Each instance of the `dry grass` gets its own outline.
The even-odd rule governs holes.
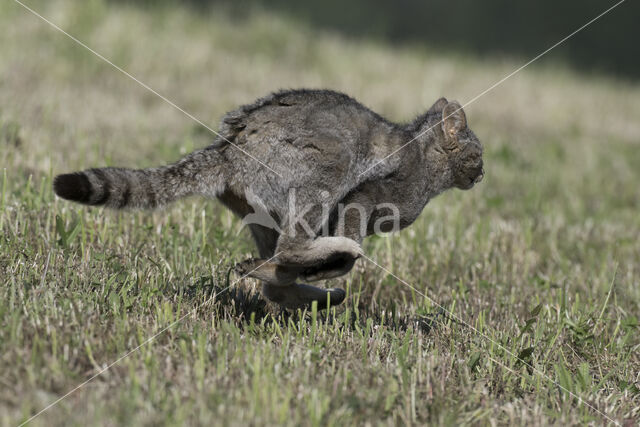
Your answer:
[[[193,122],[12,2],[1,2],[0,13],[0,125],[0,163],[4,168],[0,203],[0,425],[18,424],[181,316],[186,318],[35,420],[32,424],[299,424],[322,425],[377,423],[500,424],[600,424],[610,422],[585,405],[584,401],[618,422],[639,420],[640,216],[640,86],[577,74],[541,61],[466,108],[472,126],[485,145],[487,178],[471,192],[452,191],[432,201],[414,226],[394,236],[367,240],[366,254],[486,335],[490,340],[442,314],[436,305],[364,259],[350,276],[332,283],[349,289],[349,300],[329,317],[308,313],[284,317],[251,293],[256,283],[247,279],[216,299],[211,292],[227,286],[226,269],[253,250],[247,233],[239,231],[239,223],[215,203],[192,199],[159,213],[117,213],[86,209],[54,199],[50,186],[53,173],[101,165],[146,166],[175,160],[183,153],[207,144],[211,137]],[[235,19],[219,9],[200,14],[177,6],[146,10],[98,1],[29,1],[37,10],[205,122],[215,124],[223,112],[282,87],[327,87],[347,92],[391,119],[408,120],[442,95],[465,102],[520,65],[518,61],[462,58],[419,48],[399,49],[312,31],[262,11]],[[512,355],[520,355],[535,371]]]

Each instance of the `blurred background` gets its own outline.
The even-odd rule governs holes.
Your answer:
[[[481,1],[471,0],[402,0],[393,2],[382,0],[328,0],[321,2],[306,0],[299,1],[283,0],[184,0],[180,2],[196,8],[205,9],[222,5],[230,9],[234,18],[240,19],[250,11],[259,8],[275,11],[317,28],[334,30],[349,36],[387,41],[397,45],[416,44],[444,50],[454,50],[462,54],[479,56],[489,54],[533,57],[618,2],[597,0],[544,0],[534,1],[486,0]],[[566,62],[584,72],[606,72],[631,78],[640,78],[640,48],[638,44],[638,20],[640,16],[640,1],[628,0],[624,6],[608,14],[606,19],[589,26],[589,30],[580,33],[566,41],[563,48],[550,53],[549,57]],[[120,2],[135,4],[148,8],[155,8],[160,2],[171,3],[171,0],[115,0]]]

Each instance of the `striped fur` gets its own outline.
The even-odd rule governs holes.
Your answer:
[[[152,209],[161,207],[181,198],[196,194],[216,196],[224,189],[224,181],[221,175],[221,161],[219,152],[210,149],[193,152],[175,164],[156,168],[140,169],[131,169],[110,167],[89,169],[84,171],[58,175],[54,181],[54,191],[61,198],[93,206],[103,206],[116,209],[132,208],[137,209]]]

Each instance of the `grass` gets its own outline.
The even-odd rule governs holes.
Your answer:
[[[0,425],[17,425],[164,328],[174,325],[31,422],[35,425],[131,424],[324,425],[359,424],[611,424],[588,404],[621,424],[640,420],[640,215],[640,85],[584,75],[541,60],[466,108],[471,126],[485,144],[486,178],[470,192],[451,191],[432,201],[414,225],[398,234],[366,240],[367,255],[419,291],[363,259],[349,276],[330,283],[348,289],[348,301],[330,313],[284,313],[260,299],[255,281],[227,275],[230,266],[252,254],[251,239],[240,223],[215,202],[187,200],[163,212],[114,212],[85,208],[56,199],[50,187],[53,174],[95,166],[114,165],[143,167],[171,161],[212,140],[207,131],[14,3],[1,2],[0,13],[0,203]],[[263,10],[237,17],[218,7],[206,12],[170,5],[144,10],[118,3],[95,0],[81,3],[29,1],[29,5],[206,123],[215,124],[224,112],[281,87],[327,87],[347,92],[377,111],[395,120],[408,120],[443,95],[466,102],[525,61],[503,58],[468,58],[419,47],[400,48],[314,31]],[[441,309],[438,304],[476,329],[469,328]]]

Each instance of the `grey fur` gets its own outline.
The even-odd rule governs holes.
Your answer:
[[[155,208],[189,195],[217,197],[236,214],[243,217],[252,212],[247,199],[259,200],[278,224],[283,233],[255,224],[249,225],[262,259],[244,261],[237,269],[263,281],[263,295],[287,307],[295,308],[330,296],[333,305],[344,300],[344,291],[338,289],[325,291],[308,285],[297,285],[296,279],[319,280],[339,276],[349,271],[359,255],[362,239],[374,231],[373,224],[389,212],[375,207],[383,203],[392,203],[400,211],[400,227],[406,227],[414,221],[431,198],[452,187],[468,189],[482,178],[482,146],[467,125],[465,114],[458,103],[441,98],[425,113],[408,124],[398,124],[388,121],[348,96],[328,90],[292,90],[275,93],[226,114],[222,119],[219,138],[209,147],[190,154],[175,164],[158,168],[138,170],[115,168],[94,169],[56,177],[54,188],[59,196],[90,205],[103,205],[113,208]],[[311,228],[311,235],[290,217],[290,189],[296,189],[296,212],[305,212],[305,205],[318,207],[306,211],[304,218]],[[343,228],[336,223],[338,205],[358,202],[364,209],[346,214]],[[227,142],[230,141],[277,172],[279,176]],[[365,215],[366,231],[360,227],[360,215]],[[321,205],[329,207],[330,216],[322,215]],[[392,155],[396,150],[414,138],[413,142]],[[262,264],[278,252],[274,261]]]

